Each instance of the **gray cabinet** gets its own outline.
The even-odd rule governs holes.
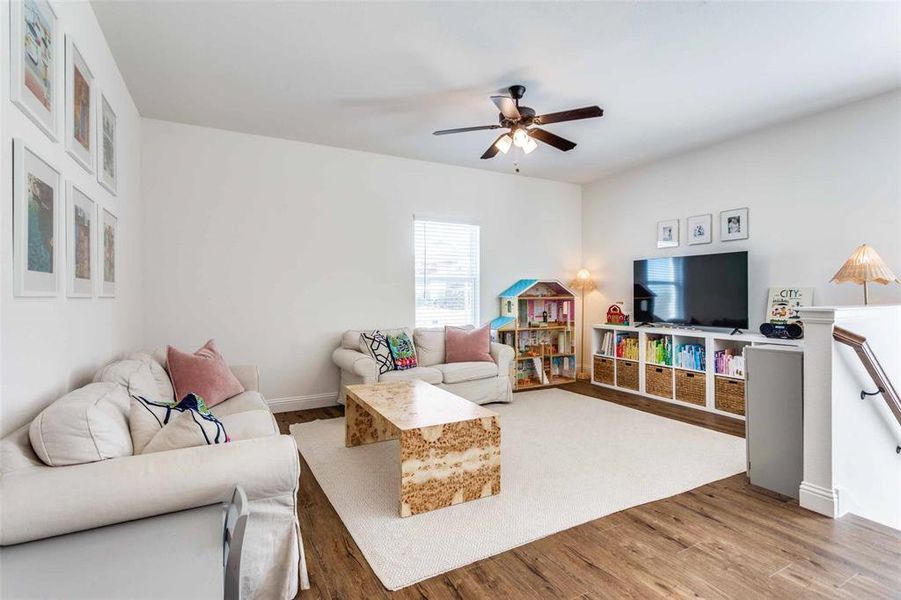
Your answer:
[[[745,348],[744,352],[746,363],[746,435],[748,466],[748,473],[752,484],[797,499],[803,476],[803,351],[797,347],[763,344]]]

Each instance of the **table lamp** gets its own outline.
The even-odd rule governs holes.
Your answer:
[[[584,350],[585,344],[585,322],[584,318],[585,302],[585,293],[596,289],[595,283],[590,273],[586,268],[580,269],[570,284],[571,288],[580,292],[581,298],[581,342],[580,346],[581,360],[579,362],[581,369],[577,374],[577,379],[585,380],[590,378],[589,372],[585,370],[584,360],[585,356]]]
[[[868,305],[868,282],[874,282],[886,285],[890,283],[901,283],[901,282],[889,268],[874,249],[867,244],[863,244],[856,249],[830,281],[837,283],[851,282],[864,285],[864,304]]]

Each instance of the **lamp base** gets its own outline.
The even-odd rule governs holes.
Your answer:
[[[590,381],[591,377],[591,375],[590,371],[581,370],[576,372],[576,379],[580,381]]]

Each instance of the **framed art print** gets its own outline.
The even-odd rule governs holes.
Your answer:
[[[720,217],[721,233],[720,240],[725,241],[747,239],[749,225],[747,208],[741,208],[721,212]]]
[[[111,213],[98,205],[98,242],[99,258],[98,263],[100,271],[100,297],[116,297],[118,270],[118,231],[117,218]]]
[[[53,140],[57,140],[57,94],[56,71],[59,52],[57,37],[57,17],[47,0],[14,0],[9,3],[10,17],[10,99]]]
[[[74,184],[68,181],[67,188],[66,227],[67,249],[67,296],[72,297],[89,298],[93,296],[95,274],[95,226],[97,212],[95,203]]]
[[[706,214],[689,217],[687,221],[687,245],[707,244],[712,242],[712,214]]]
[[[60,177],[59,173],[25,146],[21,140],[15,138],[13,152],[14,185],[13,212],[14,230],[13,234],[14,292],[16,296],[56,296],[58,291],[60,266],[58,236]]]
[[[92,110],[93,86],[93,77],[71,36],[67,35],[66,40],[65,68],[66,76],[65,145],[68,152],[89,172],[93,172],[94,164],[93,146],[94,142],[94,119]]]
[[[669,248],[679,246],[679,222],[677,218],[672,220],[660,221],[657,225],[657,248]]]
[[[98,104],[98,159],[97,176],[98,182],[113,194],[117,193],[117,179],[118,175],[117,166],[117,117],[102,92]]]

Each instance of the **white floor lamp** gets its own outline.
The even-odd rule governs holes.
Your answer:
[[[590,370],[586,370],[584,361],[586,357],[584,350],[586,341],[585,330],[585,293],[593,291],[596,287],[595,283],[589,271],[583,268],[579,270],[575,279],[569,284],[572,289],[580,292],[581,316],[581,332],[580,357],[579,364],[581,368],[577,374],[577,379],[586,380],[590,378]]]

